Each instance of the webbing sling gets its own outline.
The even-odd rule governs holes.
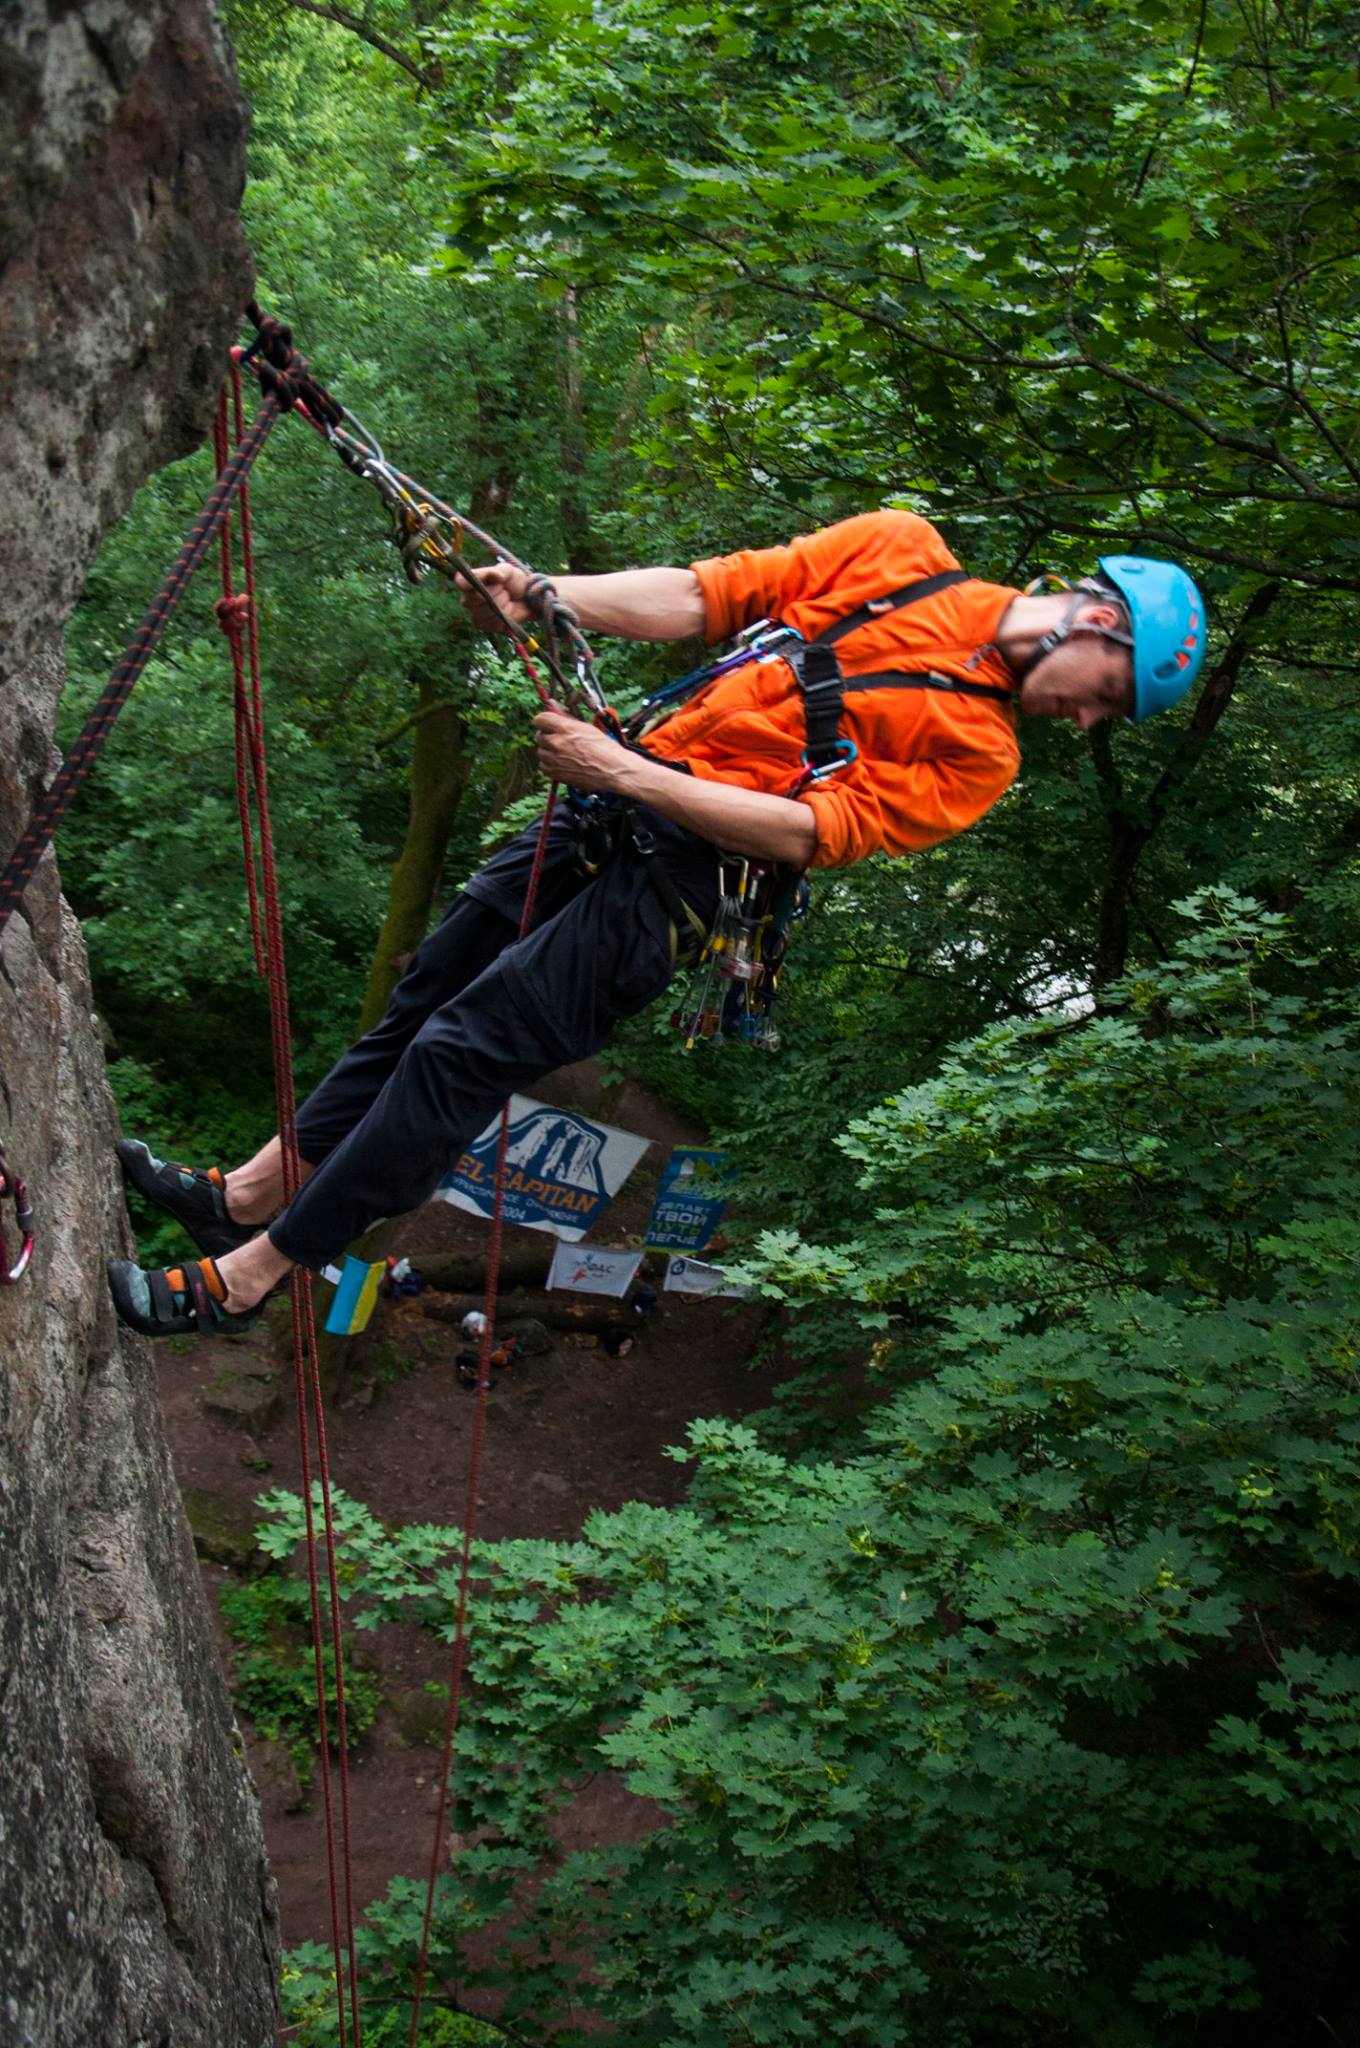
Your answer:
[[[780,651],[796,677],[803,700],[806,731],[805,763],[812,768],[825,770],[845,754],[840,735],[844,692],[885,688],[931,690],[1013,704],[1013,693],[1001,687],[971,682],[934,672],[883,671],[845,677],[835,650],[836,643],[869,623],[970,579],[966,571],[954,570],[922,578],[854,609],[809,641]]]

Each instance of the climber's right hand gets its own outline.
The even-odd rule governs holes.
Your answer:
[[[472,571],[479,589],[466,582],[459,584],[464,604],[474,624],[485,630],[497,631],[501,622],[491,604],[484,601],[480,592],[487,591],[498,608],[516,624],[529,623],[530,613],[524,594],[530,580],[530,572],[506,562],[498,562]]]

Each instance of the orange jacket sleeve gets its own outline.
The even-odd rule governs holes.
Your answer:
[[[703,592],[706,616],[705,640],[725,640],[763,617],[779,617],[799,601],[814,600],[833,590],[842,594],[844,610],[915,575],[959,566],[930,522],[902,509],[859,514],[782,545],[697,561],[691,565]]]

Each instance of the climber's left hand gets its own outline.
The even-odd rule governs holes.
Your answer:
[[[551,781],[563,783],[587,792],[623,790],[632,757],[624,747],[594,726],[554,703],[542,709],[533,721],[539,769]]]

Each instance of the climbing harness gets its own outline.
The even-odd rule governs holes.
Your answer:
[[[748,629],[733,652],[707,668],[695,670],[651,695],[625,729],[629,737],[640,736],[718,679],[749,662],[780,658],[791,670],[802,699],[806,739],[799,772],[786,794],[792,798],[849,766],[857,756],[855,743],[841,734],[845,692],[885,689],[930,690],[1012,703],[1009,690],[935,672],[884,671],[845,676],[835,646],[859,628],[970,579],[964,570],[951,570],[921,578],[855,608],[809,639],[782,622],[761,620]],[[771,1052],[779,1050],[781,1035],[772,1015],[782,963],[793,923],[807,912],[810,894],[806,875],[769,863],[721,854],[722,886],[715,918],[705,937],[687,989],[671,1020],[684,1033],[687,1050],[702,1041],[719,1047],[730,1036]]]
[[[13,1285],[21,1279],[30,1262],[34,1246],[34,1213],[25,1182],[7,1163],[4,1146],[0,1142],[0,1203],[7,1199],[13,1200],[20,1244],[16,1258],[10,1263],[2,1221],[0,1221],[0,1285]]]

